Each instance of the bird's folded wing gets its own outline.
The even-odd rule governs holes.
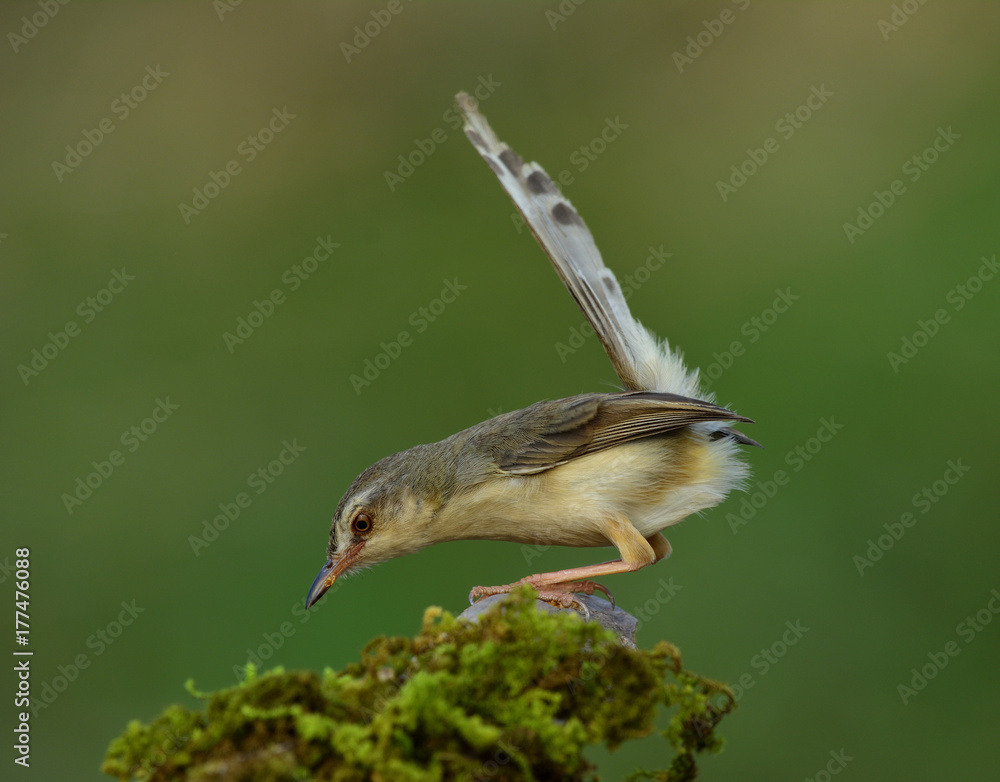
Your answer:
[[[651,392],[636,392],[621,394],[595,394],[539,404],[530,409],[534,420],[520,423],[520,432],[531,432],[530,436],[510,438],[495,454],[497,466],[508,474],[530,474],[542,472],[580,457],[635,440],[675,432],[696,423],[710,421],[752,421],[726,409],[709,403],[674,395]]]

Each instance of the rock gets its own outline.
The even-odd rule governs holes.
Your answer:
[[[619,607],[615,607],[606,599],[592,595],[576,594],[575,597],[586,606],[589,612],[589,617],[574,609],[556,606],[541,600],[535,600],[536,609],[550,613],[566,613],[575,614],[586,620],[597,622],[617,636],[621,644],[627,648],[636,649],[635,633],[637,624],[637,619]],[[494,606],[507,600],[509,595],[503,594],[482,598],[459,615],[459,619],[477,621],[482,614]]]

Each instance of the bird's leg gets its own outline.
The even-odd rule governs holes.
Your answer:
[[[574,593],[593,594],[596,589],[602,591],[614,606],[614,598],[608,589],[602,585],[588,580],[567,580],[549,584],[542,583],[541,579],[561,573],[573,573],[572,569],[555,573],[542,574],[526,577],[515,583],[504,585],[474,587],[469,594],[470,604],[484,597],[508,593],[519,585],[528,584],[534,587],[540,600],[589,613],[582,602],[571,596]]]
[[[627,518],[615,517],[608,521],[606,531],[609,541],[617,547],[622,558],[599,564],[533,575],[513,584],[487,587],[475,587],[469,594],[470,603],[486,596],[507,593],[520,584],[527,583],[536,588],[539,599],[561,606],[575,608],[589,614],[582,602],[572,596],[575,591],[590,595],[597,589],[606,593],[614,606],[613,596],[605,587],[590,580],[594,577],[634,571],[667,557],[671,551],[670,544],[660,532],[644,539]]]

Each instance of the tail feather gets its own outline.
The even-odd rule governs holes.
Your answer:
[[[455,98],[465,117],[465,134],[496,175],[553,264],[558,274],[597,334],[626,390],[667,392],[698,398],[698,370],[690,371],[685,367],[682,357],[633,318],[616,277],[605,265],[591,233],[578,213],[538,163],[526,163],[506,144],[500,141],[470,96],[460,92]]]

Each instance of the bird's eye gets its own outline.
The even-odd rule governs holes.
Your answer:
[[[373,524],[371,516],[364,512],[360,512],[353,517],[351,524],[352,531],[356,534],[361,535],[366,535],[371,531]]]

